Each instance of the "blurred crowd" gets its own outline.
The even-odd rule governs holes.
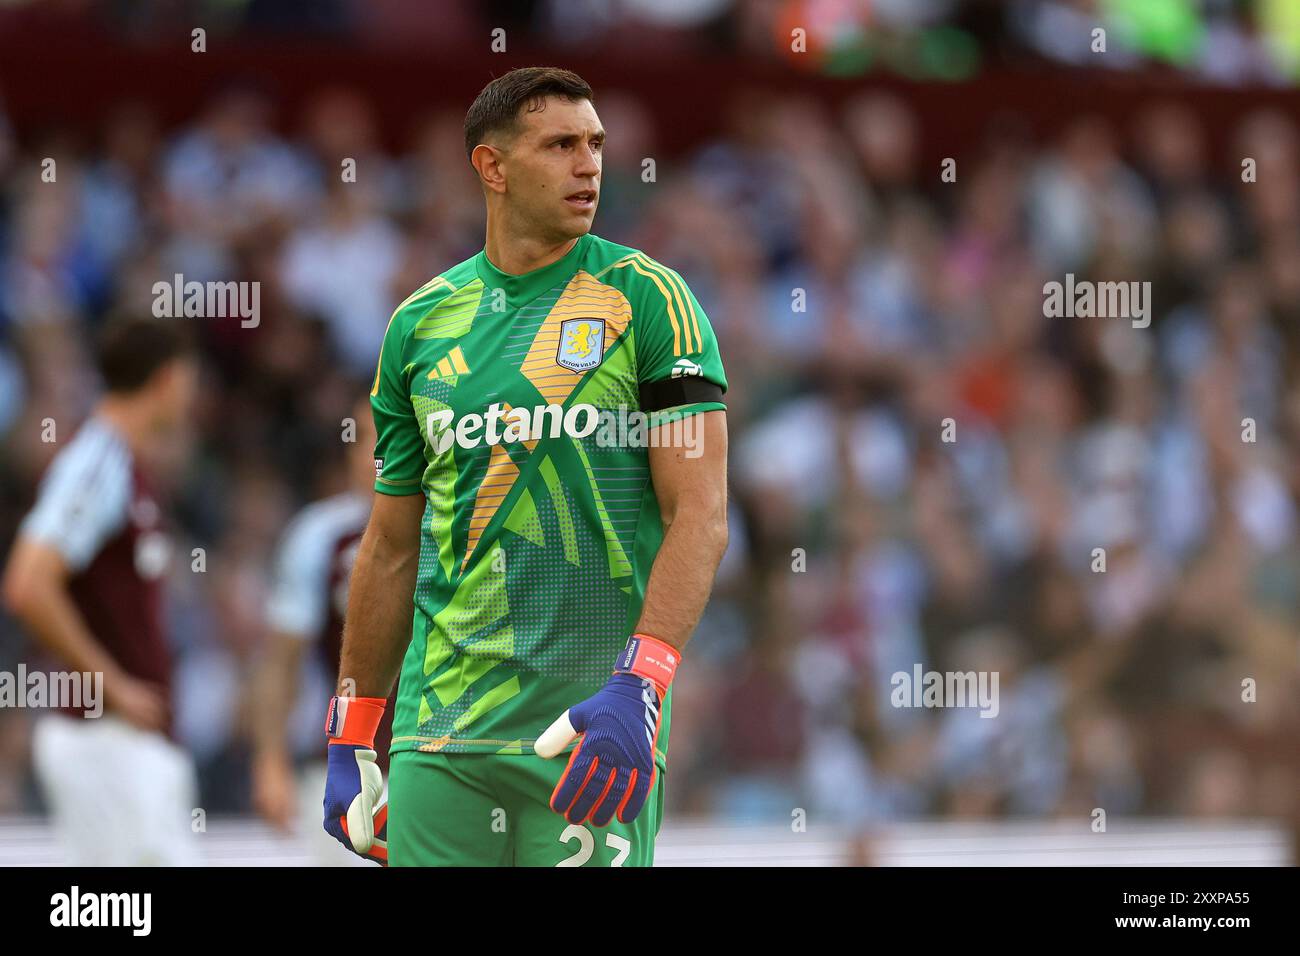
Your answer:
[[[1294,84],[1300,76],[1300,0],[208,0],[206,0],[9,0],[0,6],[0,29],[7,20],[17,28],[57,30],[76,37],[102,30],[134,42],[174,43],[200,25],[215,38],[234,35],[359,41],[376,47],[485,48],[495,29],[504,37],[559,51],[676,55],[731,54],[760,61],[782,60],[792,67],[844,77],[882,71],[913,77],[961,80],[988,66],[1063,65],[1111,70],[1171,71],[1204,82],[1224,84]],[[1094,30],[1106,33],[1100,45]]]
[[[676,688],[669,810],[737,821],[786,821],[800,807],[811,821],[859,827],[904,818],[1155,814],[1300,820],[1300,522],[1300,134],[1289,116],[1258,112],[1214,133],[1255,164],[1249,183],[1210,161],[1209,135],[1188,102],[1156,104],[1129,129],[1082,117],[1045,141],[996,130],[944,180],[918,162],[919,124],[905,101],[867,90],[836,111],[794,93],[756,108],[742,94],[720,120],[718,136],[644,183],[641,159],[656,155],[656,123],[632,95],[598,92],[596,106],[609,133],[597,233],[644,250],[683,273],[715,325],[730,383],[731,543]],[[156,281],[252,279],[261,283],[261,322],[194,318],[206,379],[195,435],[165,475],[179,535],[168,616],[179,659],[180,736],[196,757],[209,813],[249,811],[250,686],[268,632],[263,616],[273,547],[297,507],[346,483],[339,425],[368,381],[389,312],[409,291],[483,246],[483,199],[462,147],[463,107],[430,114],[400,152],[383,149],[369,104],[350,90],[323,91],[293,118],[251,90],[230,87],[177,129],[135,105],[106,116],[99,134],[19,144],[0,127],[0,546],[4,550],[56,445],[41,442],[41,421],[76,424],[97,394],[87,342],[110,310],[150,308]],[[1043,285],[1066,278],[1150,282],[1155,300],[1148,329],[1119,318],[1045,318]],[[1000,712],[894,707],[892,674],[924,670],[997,672]],[[27,769],[28,712],[0,710],[0,814],[37,808]],[[328,676],[315,673],[301,696],[299,744],[315,747]],[[26,656],[14,624],[0,617],[0,669]],[[33,176],[45,156],[58,157],[56,185]],[[339,182],[342,156],[356,158],[357,182]]]

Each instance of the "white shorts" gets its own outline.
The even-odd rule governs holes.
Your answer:
[[[200,863],[193,822],[197,799],[197,781],[191,756],[160,733],[141,730],[118,717],[106,714],[96,719],[75,718],[53,713],[38,717],[33,733],[33,762],[68,864],[76,866],[192,866]]]

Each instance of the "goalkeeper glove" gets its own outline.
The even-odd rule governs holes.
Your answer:
[[[546,760],[560,753],[576,735],[583,735],[552,795],[550,806],[574,825],[589,819],[594,826],[605,827],[616,813],[620,822],[628,823],[637,818],[654,784],[657,771],[654,757],[660,722],[661,706],[680,659],[679,650],[646,634],[635,634],[617,661],[613,675],[598,693],[565,711],[537,740],[533,750]]]
[[[380,803],[383,792],[383,781],[374,746],[374,737],[384,712],[386,700],[379,698],[359,698],[333,697],[330,703],[325,730],[329,739],[326,787],[324,799],[324,829],[353,852],[387,866],[386,832],[387,805]]]

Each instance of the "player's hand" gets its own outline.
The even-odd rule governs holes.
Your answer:
[[[326,788],[324,798],[324,829],[351,851],[387,866],[386,826],[388,805],[382,803],[383,781],[373,744],[374,733],[382,717],[386,701],[378,698],[335,698],[331,702],[326,728],[329,739]]]
[[[616,674],[596,695],[568,709],[537,740],[534,749],[541,757],[552,758],[579,734],[584,735],[551,797],[550,806],[573,824],[589,821],[595,826],[606,826],[617,812],[620,822],[632,822],[643,806],[655,780],[654,748],[659,726],[660,696],[650,681],[628,674]]]
[[[376,763],[377,753],[373,749],[347,744],[331,744],[329,748],[327,778],[324,805],[324,829],[351,851],[387,866],[386,828],[388,806],[381,802],[383,791],[382,775]]]
[[[288,758],[282,753],[258,753],[254,759],[253,766],[252,794],[254,807],[259,815],[271,825],[284,832],[291,831],[295,816],[297,787],[292,765]]]
[[[614,674],[598,693],[567,710],[536,740],[534,751],[547,760],[561,752],[577,735],[583,735],[550,799],[551,808],[575,825],[589,820],[596,827],[606,826],[616,814],[621,823],[631,823],[641,811],[656,779],[655,751],[660,723],[661,705],[681,654],[675,648],[646,635],[635,635],[618,661]]]
[[[166,699],[161,689],[155,685],[132,677],[122,672],[104,682],[105,708],[140,729],[156,732],[165,730],[168,720]]]

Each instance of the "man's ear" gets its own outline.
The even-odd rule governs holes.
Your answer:
[[[170,390],[175,379],[179,373],[179,364],[175,361],[166,361],[154,371],[147,383],[146,388],[150,395],[165,394]]]
[[[478,144],[471,155],[471,162],[479,176],[484,188],[499,193],[504,192],[506,177],[504,166],[504,152],[497,148],[486,144]]]
[[[141,394],[146,395],[151,399],[159,401],[171,401],[177,394],[178,380],[183,373],[183,362],[178,359],[173,359],[166,362],[155,370],[141,390]]]

